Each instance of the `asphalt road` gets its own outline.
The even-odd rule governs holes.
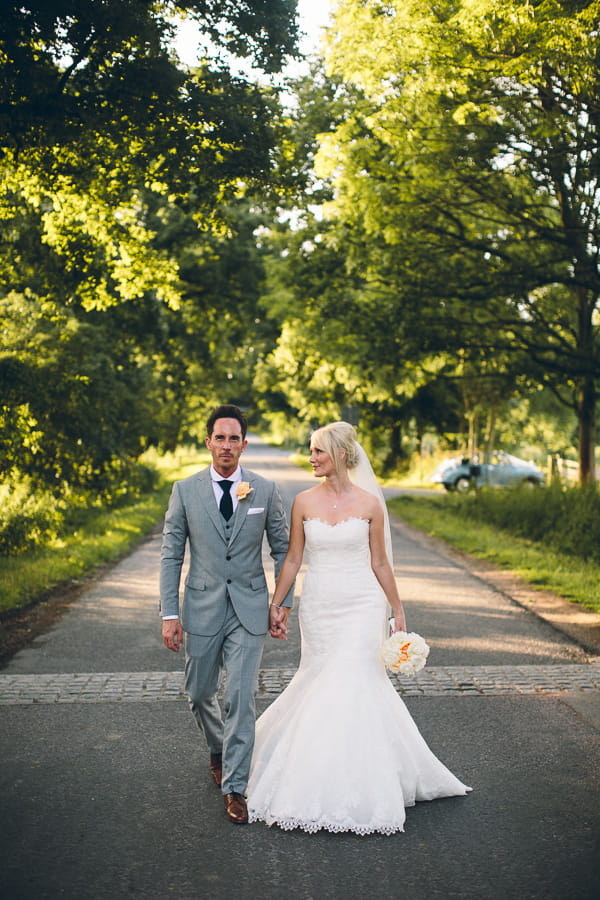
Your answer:
[[[437,690],[404,699],[433,751],[474,791],[467,797],[419,804],[408,812],[405,833],[391,836],[285,832],[261,825],[233,826],[225,818],[220,794],[207,776],[207,752],[182,699],[145,699],[141,685],[116,701],[92,688],[70,700],[41,691],[33,703],[18,691],[39,687],[53,672],[73,686],[87,673],[113,673],[116,680],[139,673],[138,684],[182,670],[184,660],[162,648],[157,602],[158,533],[88,589],[54,626],[0,672],[2,833],[4,857],[0,873],[0,897],[15,900],[59,897],[98,900],[132,897],[282,900],[397,897],[532,900],[596,900],[600,895],[600,789],[600,691],[576,679],[598,671],[598,659],[452,559],[395,521],[393,531],[396,572],[410,627],[424,635],[432,647],[427,669],[434,673],[452,673],[466,667],[489,686],[477,692],[461,684],[453,691]],[[311,475],[289,465],[285,455],[252,441],[244,463],[278,481],[288,506],[297,491],[314,483]],[[293,670],[299,656],[298,628],[293,618],[291,640],[266,643],[262,671]],[[531,693],[514,686],[525,671],[540,676]],[[554,671],[564,679],[559,688],[547,678]],[[261,710],[273,699],[263,693],[258,700]]]

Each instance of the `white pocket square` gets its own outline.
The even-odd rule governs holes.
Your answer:
[[[254,508],[249,508],[248,511],[247,515],[251,515],[258,514],[264,512],[264,507],[258,507]]]

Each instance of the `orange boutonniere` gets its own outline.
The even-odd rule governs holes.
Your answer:
[[[236,490],[236,495],[239,500],[243,500],[254,490],[248,482],[242,481],[238,483]]]

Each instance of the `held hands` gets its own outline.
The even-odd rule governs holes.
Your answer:
[[[164,619],[162,625],[162,632],[163,642],[168,649],[178,653],[183,643],[183,630],[179,619]]]
[[[287,640],[287,632],[288,634],[287,622],[290,610],[288,608],[271,605],[269,608],[269,632],[272,637],[276,639],[282,639]]]

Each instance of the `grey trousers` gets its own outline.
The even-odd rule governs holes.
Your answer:
[[[236,792],[244,794],[247,786],[254,743],[255,725],[255,696],[258,684],[258,672],[266,635],[252,635],[241,624],[230,602],[222,631],[212,637],[185,633],[185,689],[191,709],[201,730],[205,736],[210,753],[223,753],[222,793]],[[225,681],[222,711],[217,696],[221,669],[225,670]]]

